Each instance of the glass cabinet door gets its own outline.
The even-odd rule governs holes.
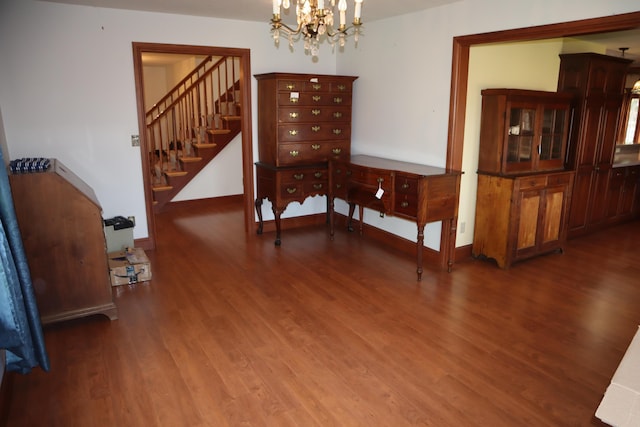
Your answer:
[[[526,163],[521,166],[525,169],[531,169],[526,165],[532,163],[534,159],[534,152],[537,148],[534,141],[534,130],[536,122],[536,108],[526,108],[514,107],[510,109],[506,161],[509,166],[517,166],[513,163]]]
[[[566,110],[562,109],[545,109],[543,113],[543,120],[541,132],[540,160],[562,160],[563,156],[563,146],[565,131]]]

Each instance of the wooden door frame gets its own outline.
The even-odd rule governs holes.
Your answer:
[[[150,171],[149,156],[143,155],[148,152],[146,133],[146,127],[144,99],[144,88],[142,58],[142,53],[160,53],[193,55],[234,56],[240,58],[241,124],[243,185],[244,229],[246,234],[255,224],[254,200],[253,155],[251,105],[251,82],[250,53],[249,49],[152,43],[132,42],[139,129],[140,135],[140,145],[146,213],[148,228],[148,238],[141,241],[136,241],[136,244],[146,249],[155,249],[156,241],[155,221],[153,206],[153,196],[151,188],[150,176],[146,171]]]
[[[505,43],[577,36],[615,31],[631,30],[640,28],[640,12],[629,13],[540,26],[454,37],[453,42],[452,66],[447,154],[446,167],[455,170],[462,170],[462,159],[464,144],[464,133],[467,98],[470,48],[475,45],[494,43]],[[449,253],[446,249],[455,244],[455,233],[451,234],[444,224],[441,235],[441,265],[444,261],[444,254]],[[458,257],[465,258],[467,251],[462,250]]]

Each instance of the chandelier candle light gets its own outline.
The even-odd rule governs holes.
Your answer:
[[[348,31],[353,28],[354,32],[354,40],[357,45],[361,24],[361,13],[363,0],[354,0],[354,17],[351,28],[346,26],[347,0],[338,0],[339,22],[339,27],[334,30],[334,24],[333,11],[337,0],[296,0],[297,29],[293,29],[282,22],[280,13],[283,8],[288,10],[290,6],[290,0],[273,0],[273,16],[271,20],[272,32],[275,43],[278,44],[281,32],[285,33],[289,41],[289,46],[293,48],[293,42],[304,36],[304,47],[306,52],[310,52],[312,56],[317,56],[319,49],[319,45],[322,35],[326,37],[332,47],[338,42],[340,47],[344,47]]]

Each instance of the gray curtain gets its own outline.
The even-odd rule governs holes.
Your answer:
[[[15,213],[7,171],[3,157],[0,152],[0,212],[0,348],[6,349],[6,370],[27,373],[33,368],[39,366],[45,371],[49,371],[49,361],[45,346],[41,323],[29,270]]]

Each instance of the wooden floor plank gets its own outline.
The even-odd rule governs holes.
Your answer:
[[[490,261],[468,259],[457,263],[451,273],[426,265],[422,283],[415,280],[415,260],[365,236],[337,229],[333,242],[323,226],[285,231],[281,247],[274,247],[272,234],[244,234],[242,204],[227,200],[169,209],[157,217],[157,250],[146,252],[152,264],[153,281],[113,289],[120,319],[112,321],[98,315],[47,326],[45,335],[52,371],[14,375],[8,426],[472,426],[602,426],[593,415],[615,370],[640,323],[640,265],[638,261],[639,221],[570,241],[562,254],[551,254],[514,265],[503,271]]]

